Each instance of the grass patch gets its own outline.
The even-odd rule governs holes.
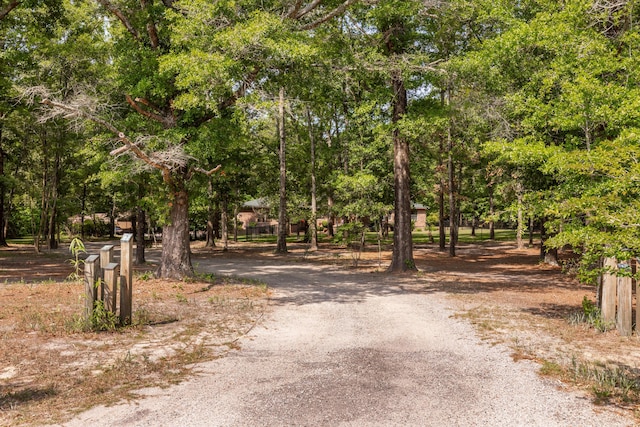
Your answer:
[[[640,404],[640,373],[637,369],[633,369],[625,366],[609,366],[602,364],[581,361],[575,357],[568,366],[544,359],[539,371],[541,375],[558,378],[568,383],[590,392],[593,398],[594,403],[601,405],[610,404],[626,407],[632,407]]]

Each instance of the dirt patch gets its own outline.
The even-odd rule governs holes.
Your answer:
[[[134,280],[134,325],[109,332],[83,332],[83,285],[78,282],[54,281],[70,274],[70,266],[64,263],[63,255],[38,256],[14,251],[0,259],[3,275],[19,267],[17,260],[36,267],[30,276],[27,271],[0,286],[0,425],[38,425],[61,422],[75,413],[100,403],[107,404],[136,397],[131,390],[154,386],[164,387],[182,380],[191,372],[194,363],[213,359],[238,346],[237,340],[252,328],[267,308],[269,291],[262,284],[241,282],[220,278],[207,280],[188,281]],[[47,277],[47,282],[31,283],[42,275]]]

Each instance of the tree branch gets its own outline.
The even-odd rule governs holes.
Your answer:
[[[307,24],[302,27],[303,30],[309,30],[314,29],[333,18],[345,12],[348,7],[360,0],[347,0],[332,11],[327,14],[319,19],[311,23]]]
[[[253,81],[257,78],[260,69],[256,69],[249,74],[245,80],[241,83],[239,88],[235,92],[225,99],[221,101],[218,105],[217,111],[221,111],[234,105],[237,101],[239,99],[244,96],[249,87]],[[205,123],[215,117],[216,111],[212,111],[200,118],[196,123],[197,126]]]
[[[216,167],[208,171],[204,169],[197,167],[193,170],[204,174],[208,176],[210,176],[212,175],[222,167],[222,165],[217,165]]]
[[[110,123],[98,117],[79,108],[73,107],[66,104],[48,99],[44,99],[40,103],[54,109],[64,111],[67,117],[81,117],[91,121],[100,125],[117,135],[118,139],[124,146],[111,152],[112,155],[118,155],[130,150],[136,157],[153,168],[160,170],[166,183],[170,184],[170,175],[171,169],[168,165],[154,161],[152,158],[145,153],[132,141],[122,132]]]
[[[298,12],[302,4],[302,0],[296,0],[294,4],[290,7],[286,15],[286,17],[291,19],[295,19]]]
[[[21,4],[21,0],[13,0],[1,10],[0,11],[0,21],[4,19],[9,13],[19,5]]]
[[[298,20],[300,19],[318,7],[322,1],[323,0],[314,0],[314,1],[301,10],[301,11],[294,16],[294,19]],[[297,2],[300,3],[302,2]]]
[[[138,32],[120,10],[108,0],[96,0],[104,7],[118,18],[125,27],[129,33],[133,36],[135,40],[139,42],[141,41],[140,36]]]
[[[151,12],[146,0],[140,0],[141,6],[143,10],[147,12],[148,16],[148,21],[146,25],[147,32],[149,36],[151,47],[156,50],[159,46],[159,37],[157,31],[156,25],[152,18]]]
[[[160,123],[167,129],[174,127],[176,124],[176,120],[173,114],[165,113],[160,111],[160,109],[154,106],[145,99],[137,98],[134,100],[131,96],[127,94],[126,97],[127,102],[140,114],[144,116]],[[139,103],[151,108],[152,108],[158,112],[156,113],[151,112],[140,107]],[[164,114],[157,114],[162,113]]]
[[[239,88],[229,97],[219,104],[219,111],[229,107],[237,102],[237,100],[245,95],[247,90],[252,82],[256,79],[259,71],[260,70],[256,69],[249,74],[245,80],[241,83]]]

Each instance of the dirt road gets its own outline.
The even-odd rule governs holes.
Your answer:
[[[632,426],[632,421],[592,405],[587,397],[561,390],[558,382],[541,378],[536,373],[538,366],[528,361],[513,362],[506,348],[487,344],[479,340],[470,325],[454,318],[445,298],[437,293],[414,293],[404,290],[402,277],[367,273],[355,273],[335,268],[302,263],[286,265],[272,259],[211,258],[196,264],[199,271],[261,279],[274,289],[273,310],[241,341],[241,349],[199,368],[200,374],[191,380],[165,390],[144,390],[145,399],[108,408],[98,407],[80,415],[67,426],[105,425],[114,426],[501,426]]]

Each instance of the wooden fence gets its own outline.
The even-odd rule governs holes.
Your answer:
[[[106,245],[101,248],[99,255],[91,255],[86,258],[84,279],[85,287],[85,316],[88,320],[92,315],[97,301],[102,301],[105,310],[119,315],[119,320],[122,325],[130,324],[132,317],[132,290],[133,268],[133,234],[124,234],[120,242],[120,263],[114,263],[114,245]]]
[[[601,286],[600,305],[602,318],[605,322],[616,325],[616,328],[622,336],[631,336],[633,332],[633,328],[634,322],[636,327],[636,334],[638,334],[638,326],[640,323],[640,312],[637,301],[638,300],[639,282],[631,277],[635,271],[637,264],[637,260],[631,260],[619,261],[614,258],[605,258],[603,261],[604,272],[601,278]],[[634,284],[636,297],[635,323],[633,320],[633,302]]]

